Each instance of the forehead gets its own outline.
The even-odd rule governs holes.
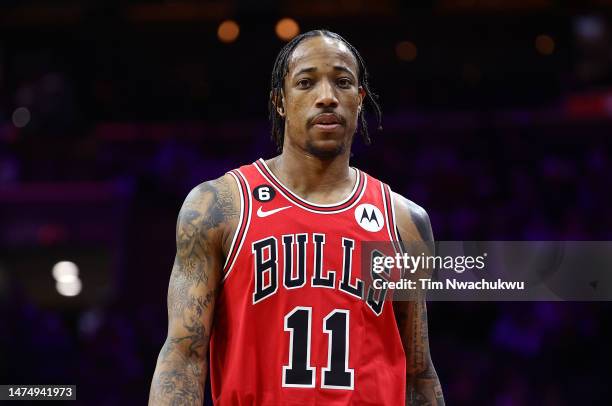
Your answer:
[[[331,67],[336,66],[343,66],[349,69],[357,76],[358,71],[357,60],[346,44],[339,40],[323,36],[315,36],[302,41],[294,50],[289,61],[289,75],[293,71],[313,67],[317,68],[327,66]]]

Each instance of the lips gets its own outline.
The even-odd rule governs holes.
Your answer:
[[[317,116],[312,120],[312,124],[314,125],[331,126],[335,125],[342,124],[342,122],[341,118],[337,115],[333,113],[322,113]]]

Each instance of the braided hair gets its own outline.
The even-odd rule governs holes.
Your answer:
[[[364,60],[356,49],[340,35],[327,30],[313,30],[299,35],[295,37],[282,48],[276,58],[272,72],[271,79],[271,89],[269,103],[269,118],[271,122],[271,133],[272,139],[276,144],[279,152],[281,152],[283,147],[285,124],[284,118],[278,114],[276,107],[282,91],[285,77],[288,74],[290,57],[297,46],[306,39],[317,36],[323,36],[338,40],[345,44],[349,49],[357,61],[358,67],[358,84],[365,90],[366,96],[364,102],[371,104],[377,119],[377,129],[381,131],[382,111],[376,99],[377,97],[370,89],[368,81],[368,74]],[[368,132],[368,127],[364,112],[366,105],[359,113],[360,129],[363,141],[367,145],[371,145],[371,139]]]

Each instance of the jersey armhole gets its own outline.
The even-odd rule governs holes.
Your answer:
[[[242,246],[250,224],[252,203],[251,196],[249,192],[250,188],[246,179],[238,169],[227,172],[233,177],[237,184],[240,196],[240,215],[238,225],[234,234],[223,268],[223,277],[221,282],[225,282],[232,270]]]
[[[385,216],[387,219],[387,229],[390,240],[396,253],[402,254],[406,251],[397,226],[396,220],[393,195],[389,186],[381,181],[382,194],[383,196],[383,201],[385,208]]]

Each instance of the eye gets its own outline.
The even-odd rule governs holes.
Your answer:
[[[339,78],[337,81],[338,86],[342,88],[348,88],[352,85],[352,81],[348,78]]]
[[[309,88],[311,84],[311,80],[306,78],[304,78],[299,80],[298,80],[296,84],[299,89],[305,89]]]

